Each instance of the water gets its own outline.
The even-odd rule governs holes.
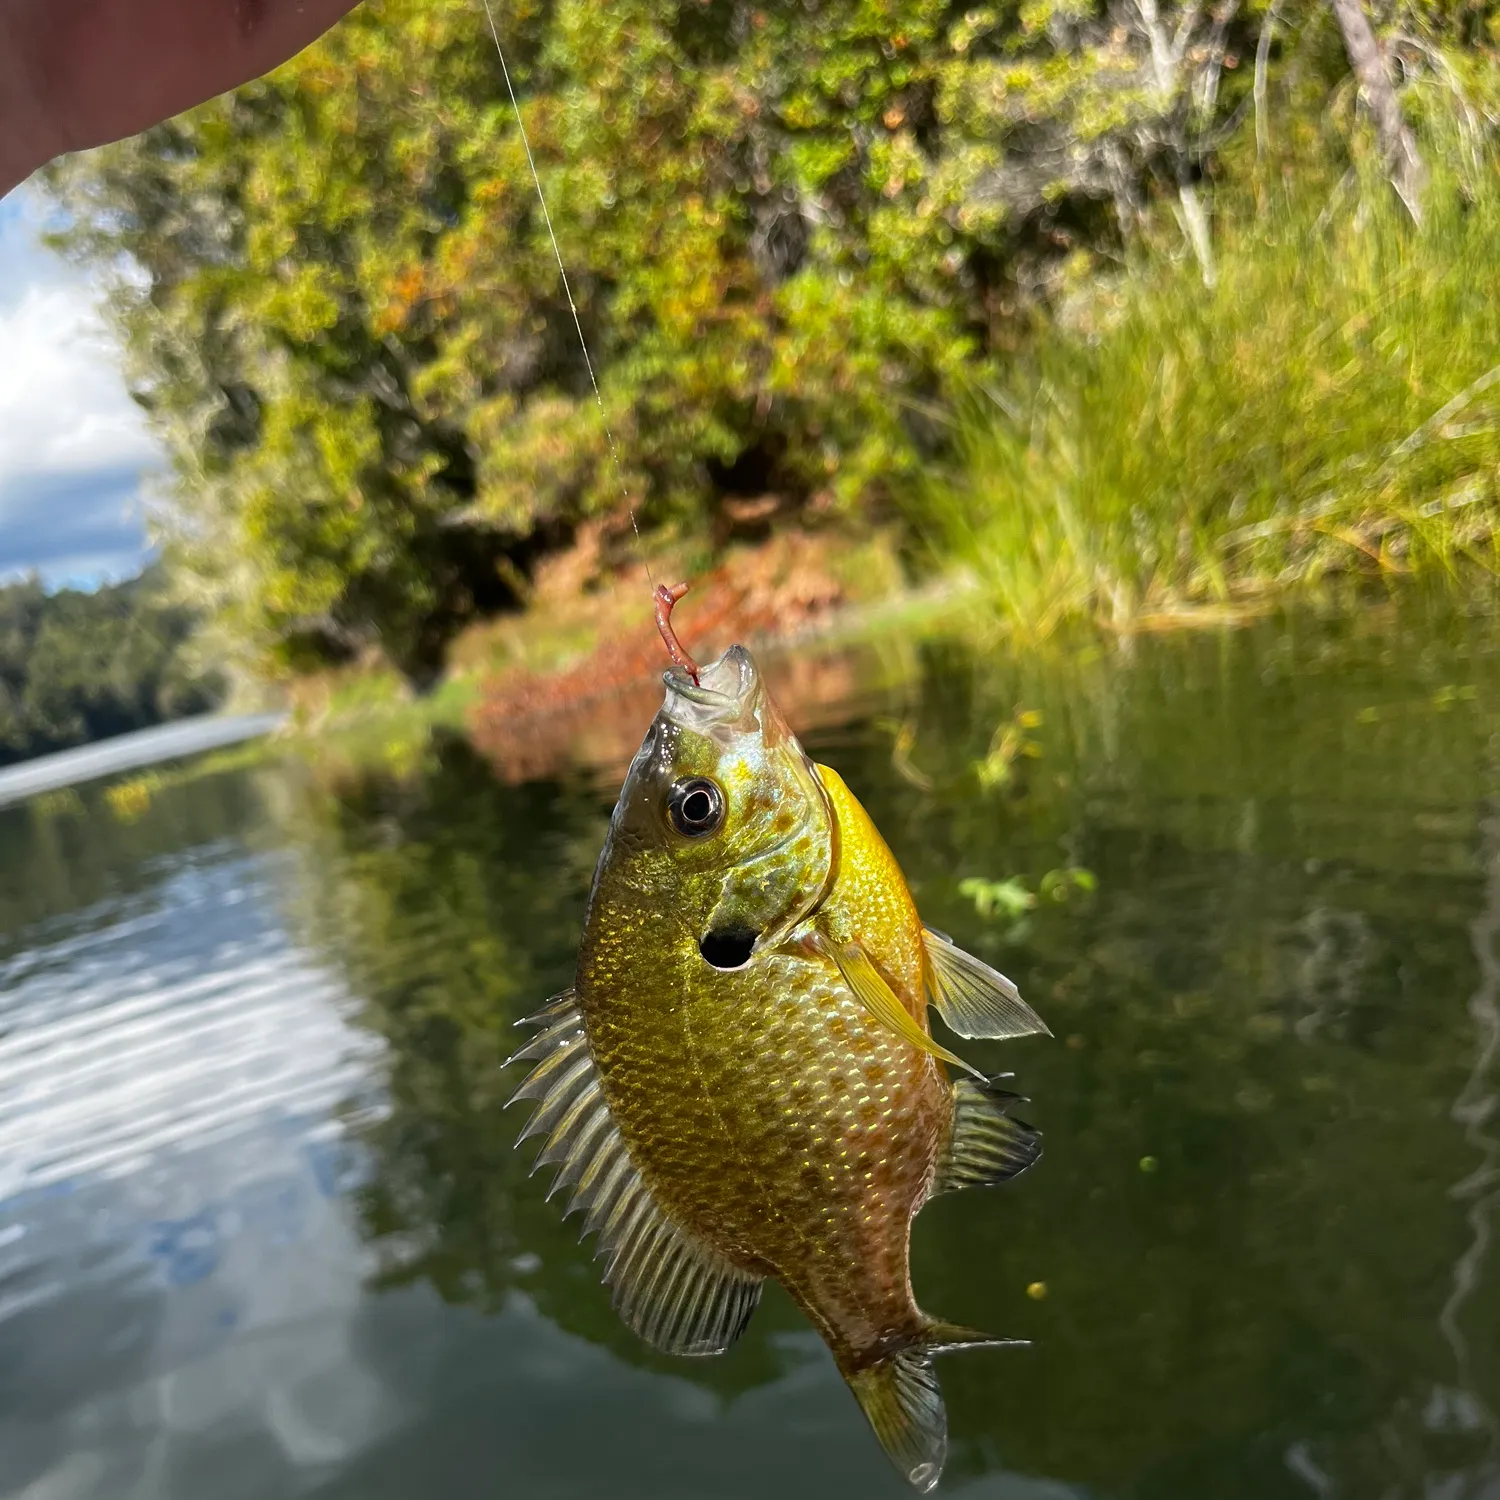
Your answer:
[[[1011,972],[1058,1038],[970,1048],[985,1065],[1016,1068],[1047,1146],[1038,1169],[1005,1189],[952,1196],[923,1212],[913,1242],[919,1298],[944,1317],[1035,1340],[1035,1348],[944,1358],[954,1443],[944,1492],[981,1499],[1399,1497],[1464,1500],[1500,1495],[1500,1275],[1491,1241],[1499,1183],[1500,637],[1483,621],[1372,611],[1351,622],[1275,621],[1235,634],[1138,641],[1132,651],[1018,664],[948,645],[886,652],[880,700],[821,707],[811,741],[862,796],[908,869],[926,917]],[[517,1120],[502,1113],[512,1020],[567,983],[580,910],[612,797],[611,772],[573,770],[515,786],[457,739],[397,778],[271,766],[167,786],[146,809],[86,789],[79,804],[33,805],[0,813],[0,1495],[7,1500],[463,1500],[488,1496],[745,1497],[903,1494],[817,1341],[782,1294],[771,1292],[733,1353],[680,1362],[648,1353],[616,1322],[590,1260],[510,1147]],[[960,880],[1090,869],[1097,890],[981,919]],[[972,768],[1018,707],[1040,712],[1035,748],[986,791]]]

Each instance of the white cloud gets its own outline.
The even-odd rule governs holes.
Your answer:
[[[126,393],[111,338],[96,308],[97,291],[84,274],[39,246],[40,207],[22,191],[0,201],[0,576],[36,568],[52,582],[87,582],[135,571],[147,553],[138,499],[141,476],[162,461],[141,414]]]
[[[87,284],[30,285],[12,311],[0,318],[0,476],[65,470],[78,472],[130,462],[146,465],[155,455],[139,412],[127,396]]]

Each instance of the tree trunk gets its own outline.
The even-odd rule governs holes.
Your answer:
[[[1374,120],[1378,144],[1393,186],[1418,225],[1422,216],[1422,197],[1427,175],[1411,129],[1404,120],[1380,43],[1375,36],[1361,0],[1331,0],[1353,72]]]
[[[1211,290],[1216,286],[1218,278],[1207,213],[1195,187],[1184,170],[1179,174],[1178,196],[1179,200],[1179,223],[1194,253],[1204,285]]]
[[[1187,30],[1181,29],[1176,43],[1169,39],[1159,14],[1156,0],[1135,0],[1151,52],[1154,75],[1163,110],[1178,121],[1172,127],[1170,137],[1175,163],[1178,191],[1177,220],[1196,259],[1204,285],[1211,289],[1217,284],[1217,272],[1206,210],[1188,171],[1188,144],[1177,107],[1179,70],[1188,39]]]

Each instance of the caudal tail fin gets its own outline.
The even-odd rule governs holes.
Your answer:
[[[930,1491],[938,1482],[947,1454],[947,1416],[932,1360],[935,1354],[961,1348],[1024,1345],[1027,1341],[998,1337],[935,1320],[928,1320],[923,1333],[904,1347],[862,1367],[844,1370],[845,1377],[881,1444],[898,1470],[920,1493]]]

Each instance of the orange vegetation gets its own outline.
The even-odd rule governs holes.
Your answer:
[[[619,618],[620,589],[597,611],[598,644],[565,670],[549,672],[515,668],[490,680],[470,717],[470,737],[505,780],[517,782],[553,771],[562,763],[581,763],[614,772],[633,752],[661,701],[660,675],[670,664],[654,624],[651,586],[642,568],[628,576],[623,599],[639,601],[624,625]],[[805,536],[781,539],[732,559],[694,583],[673,617],[685,646],[701,661],[707,661],[732,642],[773,650],[765,670],[794,723],[811,723],[819,703],[846,701],[857,686],[859,671],[849,654],[776,653],[775,644],[825,621],[847,597],[815,541]]]

